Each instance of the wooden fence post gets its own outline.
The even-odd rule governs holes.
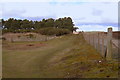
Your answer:
[[[98,48],[97,46],[98,50],[99,52],[100,50],[100,46],[99,48],[100,44],[99,33],[98,31],[98,46],[97,44]]]
[[[91,46],[91,34],[89,33],[88,37],[89,35],[89,43]]]
[[[107,39],[107,51],[106,58],[107,60],[111,60],[112,58],[112,28],[108,28]]]
[[[95,49],[94,38],[94,32],[93,34],[93,45]]]
[[[104,31],[102,34],[102,56],[105,57],[104,54],[105,54],[104,49]]]
[[[95,33],[94,41],[95,47],[97,51],[97,35]]]

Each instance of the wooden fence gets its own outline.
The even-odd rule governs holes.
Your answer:
[[[83,32],[82,30],[82,33],[84,37],[84,38],[87,42],[89,44],[95,48],[100,54],[108,60],[110,60],[114,58],[116,58],[117,60],[118,56],[118,50],[119,48],[117,43],[116,45],[116,41],[117,41],[119,40],[114,40],[112,36],[112,28],[108,28],[108,32]]]

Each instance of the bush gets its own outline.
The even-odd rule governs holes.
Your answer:
[[[37,31],[37,32],[43,35],[54,35],[59,36],[67,34],[71,33],[70,32],[68,29],[64,29],[56,28],[43,28]]]
[[[56,36],[61,36],[62,35],[69,34],[71,32],[67,29],[57,29],[56,32]]]
[[[48,27],[46,28],[42,28],[38,30],[30,30],[26,29],[28,30],[23,29],[17,30],[7,30],[3,29],[2,32],[2,34],[10,32],[15,33],[24,33],[31,32],[35,32],[39,33],[43,35],[54,35],[59,36],[71,33],[71,31],[67,29],[59,28]],[[30,35],[29,37],[32,38],[34,36]]]

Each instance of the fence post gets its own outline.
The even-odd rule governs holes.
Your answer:
[[[97,51],[97,35],[95,33],[94,41],[95,47]]]
[[[105,57],[104,54],[104,31],[102,34],[102,56]]]
[[[106,58],[107,60],[111,60],[112,58],[112,28],[108,28],[107,39],[107,51]]]
[[[100,50],[100,46],[99,48],[100,44],[99,33],[98,31],[98,45],[97,46],[99,52]]]
[[[93,34],[93,45],[95,49],[94,38],[94,32]]]
[[[95,49],[94,42],[94,33],[92,34],[93,36],[93,46]]]
[[[89,35],[89,43],[91,46],[91,34],[89,33],[88,37]]]

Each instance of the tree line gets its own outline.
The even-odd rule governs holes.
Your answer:
[[[31,32],[35,32],[45,35],[59,35],[68,34],[76,30],[77,29],[78,29],[77,27],[73,27],[74,25],[71,18],[69,17],[63,17],[65,18],[61,18],[54,20],[56,19],[51,18],[47,19],[43,19],[40,21],[35,21],[24,19],[25,20],[18,19],[10,18],[7,20],[1,19],[2,23],[2,32],[4,33],[11,32],[18,33]]]

